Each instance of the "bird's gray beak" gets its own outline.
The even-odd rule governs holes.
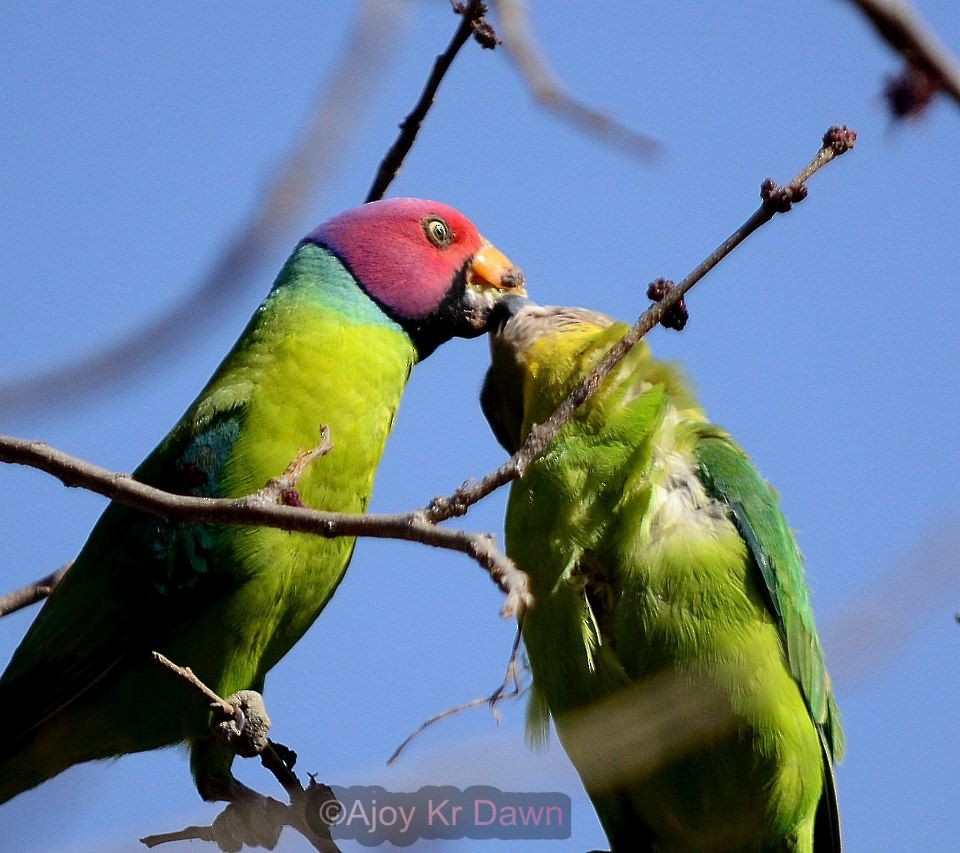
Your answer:
[[[541,306],[525,295],[509,294],[502,297],[494,308],[491,319],[489,332],[494,333],[500,332],[504,324],[527,308]]]

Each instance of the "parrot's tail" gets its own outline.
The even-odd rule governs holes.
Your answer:
[[[25,743],[18,744],[12,753],[0,748],[0,804],[4,803],[21,793],[36,786],[82,760],[73,745],[66,743],[59,737],[55,726],[47,726],[42,732]],[[80,733],[74,733],[74,738],[78,737]]]
[[[115,733],[114,728],[103,724],[105,714],[95,707],[80,705],[45,721],[33,731],[19,737],[12,735],[6,739],[2,721],[0,724],[0,800],[1,804],[59,774],[73,765],[97,759],[113,758],[136,750],[121,733]],[[155,745],[147,743],[143,748],[151,748]]]

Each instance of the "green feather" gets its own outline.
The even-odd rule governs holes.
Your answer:
[[[704,483],[711,494],[728,505],[737,525],[764,580],[769,602],[780,623],[791,672],[801,686],[813,719],[824,728],[831,754],[836,761],[842,759],[843,739],[832,698],[821,645],[815,628],[809,595],[804,579],[802,558],[773,490],[761,477],[745,453],[725,437],[708,436],[699,441],[695,451]]]
[[[506,521],[507,552],[529,573],[535,603],[524,619],[524,640],[533,674],[533,705],[529,716],[536,736],[544,732],[544,704],[592,799],[613,849],[662,853],[838,853],[841,845],[831,762],[842,753],[842,735],[804,581],[801,557],[772,490],[725,432],[709,424],[679,369],[654,360],[643,342],[633,350],[511,490]],[[543,421],[627,328],[591,311],[533,306],[518,312],[492,340],[493,361],[481,399],[487,419],[508,450],[515,450],[534,424]]]
[[[0,740],[0,802],[78,762],[119,755],[201,737],[209,724],[209,709],[192,691],[150,661],[154,649],[192,670],[222,697],[244,688],[262,689],[266,674],[312,624],[341,580],[355,544],[351,538],[327,539],[269,529],[173,523],[111,503],[76,560],[37,617],[0,680],[0,707],[5,708],[4,735]],[[306,243],[291,256],[270,293],[212,379],[170,433],[134,473],[138,480],[186,495],[238,497],[263,487],[301,452],[319,444],[321,425],[330,428],[334,451],[310,465],[298,488],[307,506],[362,513],[370,497],[375,472],[416,354],[411,338],[366,296],[339,260],[325,249]],[[228,775],[232,756],[197,739],[193,765],[197,777]]]

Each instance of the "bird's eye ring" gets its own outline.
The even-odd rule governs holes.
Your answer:
[[[433,216],[424,219],[422,225],[427,238],[437,247],[442,249],[447,247],[453,242],[454,236],[450,226],[441,218]]]

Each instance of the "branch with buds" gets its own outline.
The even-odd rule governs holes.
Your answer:
[[[71,456],[44,443],[0,435],[0,462],[29,465],[56,476],[70,486],[79,486],[168,520],[264,526],[327,537],[352,536],[399,539],[465,553],[485,569],[507,598],[502,609],[503,616],[516,615],[532,602],[526,577],[500,549],[492,535],[438,526],[441,522],[465,515],[471,506],[522,475],[629,352],[658,323],[674,329],[686,322],[685,295],[734,249],[777,214],[784,213],[807,196],[806,181],[829,162],[854,147],[856,132],[839,125],[825,132],[821,147],[811,162],[782,187],[770,178],[762,182],[760,207],[678,285],[661,278],[651,284],[647,294],[655,300],[625,336],[609,352],[548,420],[533,427],[522,447],[500,467],[477,480],[467,481],[449,496],[439,496],[420,509],[398,514],[355,514],[330,512],[303,506],[295,486],[309,462],[330,451],[330,437],[325,432],[319,447],[295,459],[283,474],[256,493],[237,499],[202,498],[171,494]],[[56,584],[53,575],[0,598],[0,615],[40,599]]]

